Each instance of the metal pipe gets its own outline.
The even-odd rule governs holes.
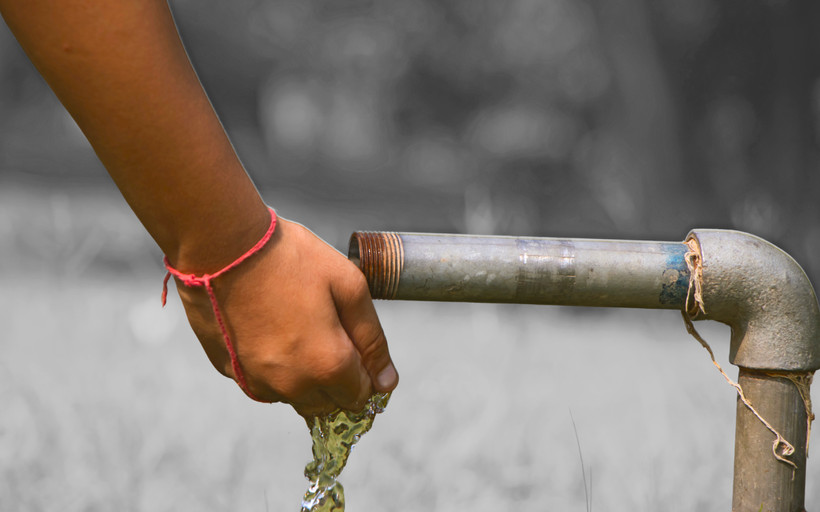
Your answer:
[[[813,287],[800,266],[786,253],[767,241],[746,233],[722,230],[693,230],[688,237],[698,248],[702,266],[702,292],[705,312],[699,311],[694,319],[712,319],[731,326],[730,361],[740,367],[739,383],[753,405],[795,449],[795,453],[786,458],[796,465],[796,470],[773,457],[771,449],[773,434],[742,404],[738,405],[736,425],[733,510],[769,510],[775,512],[803,512],[807,439],[807,410],[796,383],[766,374],[774,372],[809,378],[820,366],[820,309]],[[807,384],[804,392],[808,399],[809,389]]]
[[[773,434],[742,404],[738,405],[735,457],[734,511],[798,512],[803,510],[808,419],[809,388],[800,390],[794,382],[771,373],[809,379],[820,366],[820,308],[813,288],[803,270],[789,255],[768,242],[750,234],[723,230],[692,230],[684,243],[500,237],[371,232],[357,232],[351,238],[349,257],[363,270],[374,298],[389,299],[523,303],[673,309],[691,309],[695,320],[711,319],[731,326],[730,362],[740,367],[740,385],[761,414],[796,450],[787,458],[796,468],[776,459],[772,453]],[[693,311],[687,301],[691,275],[685,257],[690,250],[699,262],[703,275],[692,282],[701,286],[703,310]]]
[[[773,377],[765,373],[741,368],[738,381],[746,396],[764,418],[788,441],[794,446],[795,452],[786,458],[794,463],[794,468],[774,458],[772,451],[773,435],[753,413],[737,398],[733,500],[732,511],[804,512],[806,471],[807,425],[806,410],[799,392],[794,383],[785,378]]]
[[[726,230],[692,230],[686,239],[695,241],[699,248],[703,271],[703,296],[706,312],[700,312],[694,319],[712,319],[731,326],[730,363],[746,368],[791,371],[813,371],[820,368],[820,308],[812,285],[802,268],[786,253],[772,244],[751,234]]]
[[[687,248],[682,242],[645,242],[573,239],[528,238],[398,233],[357,232],[352,235],[349,256],[365,272],[373,298],[413,300],[547,304],[672,309],[683,309],[689,280],[689,273],[684,258]]]

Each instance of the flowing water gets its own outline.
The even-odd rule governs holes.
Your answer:
[[[353,446],[358,442],[361,436],[370,430],[376,414],[383,412],[390,397],[390,393],[374,394],[360,412],[337,410],[327,415],[314,417],[310,428],[311,432],[313,459],[305,468],[305,475],[311,483],[303,498],[301,512],[341,512],[345,510],[344,488],[337,480],[345,466]]]

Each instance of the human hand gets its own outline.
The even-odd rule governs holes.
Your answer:
[[[261,401],[288,402],[305,417],[340,408],[359,410],[374,391],[383,392],[391,391],[397,386],[398,378],[363,275],[355,265],[301,225],[280,218],[271,240],[258,253],[211,282],[251,394]],[[206,291],[201,287],[187,287],[176,280],[178,290],[191,326],[214,367],[222,374],[236,380],[222,333],[217,323]]]
[[[231,250],[249,247],[268,224],[269,212],[235,152],[188,58],[167,1],[115,2],[103,0],[67,0],[56,2],[0,1],[0,14],[52,89],[80,127],[131,208],[175,267],[201,276],[201,271],[222,268],[237,257]],[[259,252],[211,282],[251,394],[261,400],[290,402],[302,415],[342,407],[357,410],[373,391],[392,391],[398,380],[362,274],[343,257],[301,226],[281,220],[271,240]],[[230,358],[205,289],[177,285],[190,323],[215,368],[234,379]]]

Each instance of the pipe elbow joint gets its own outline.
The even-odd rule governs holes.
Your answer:
[[[730,325],[731,331],[730,360],[732,364],[749,369],[784,371],[814,371],[820,368],[820,310],[815,292],[806,274],[793,258],[774,245],[756,236],[738,231],[699,229],[690,232],[686,240],[695,239],[699,248],[702,265],[702,294],[705,313],[699,311],[694,319],[710,319]]]

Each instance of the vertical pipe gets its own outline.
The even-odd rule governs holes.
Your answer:
[[[806,468],[807,430],[807,412],[799,391],[795,384],[786,378],[770,376],[763,372],[740,368],[738,381],[748,399],[765,419],[796,449],[788,459],[796,464],[796,469],[776,459],[772,452],[773,435],[738,398],[736,427],[733,502],[732,511],[737,512],[804,512]]]

